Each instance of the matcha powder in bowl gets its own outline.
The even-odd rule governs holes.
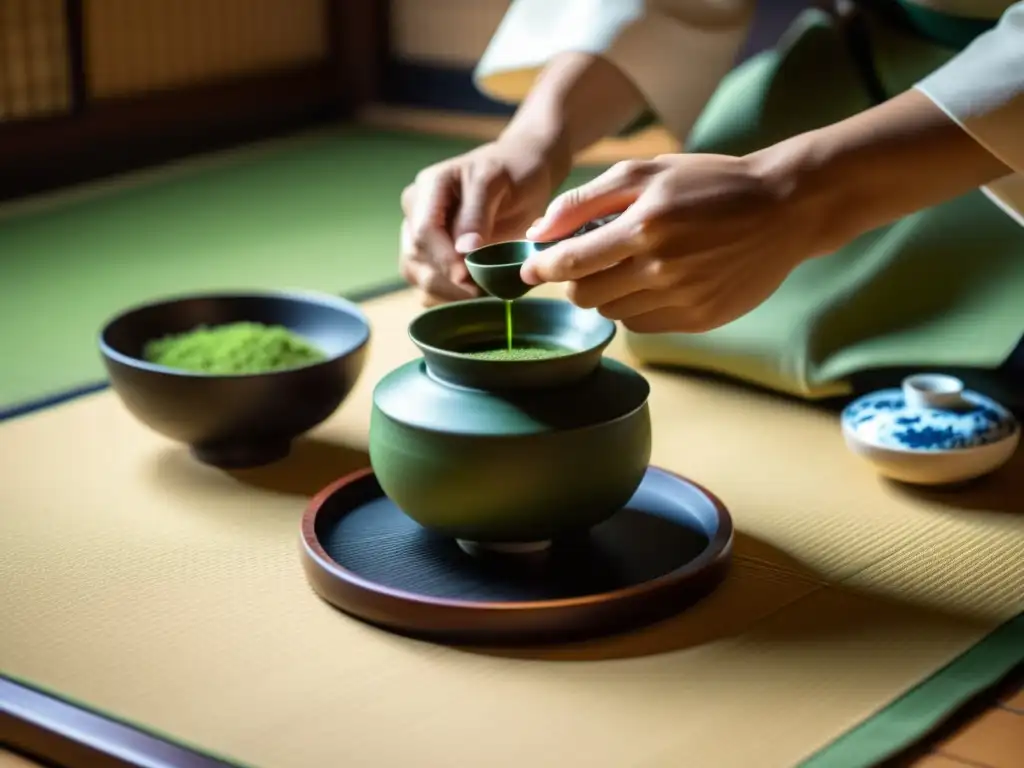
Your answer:
[[[145,361],[169,368],[214,375],[260,374],[312,365],[327,359],[325,354],[300,336],[281,326],[271,326],[250,322],[241,322],[211,327],[202,326],[189,332],[165,337],[151,341],[144,348]]]

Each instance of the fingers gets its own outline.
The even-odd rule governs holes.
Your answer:
[[[478,293],[474,286],[452,282],[442,274],[432,265],[413,262],[408,262],[403,266],[402,273],[404,279],[421,289],[429,298],[430,303],[444,303],[463,300],[476,297]]]
[[[405,219],[401,226],[401,273],[404,279],[421,289],[437,301],[456,301],[477,296],[479,291],[470,281],[459,281],[457,271],[453,277],[453,270],[449,268],[451,260],[460,258],[455,252],[449,236],[442,226],[432,224],[422,225],[417,229],[411,220]],[[464,269],[461,260],[458,266]]]
[[[627,213],[603,227],[583,235],[566,240],[536,253],[525,262],[521,270],[521,277],[527,284],[534,285],[544,282],[560,282],[581,280],[619,263],[634,255],[641,254],[651,246],[650,233],[643,221],[635,222]]]
[[[542,219],[527,231],[527,237],[536,240],[552,240],[567,236],[592,220],[622,212],[636,201],[650,179],[657,170],[656,164],[644,161],[625,161],[617,164],[593,180],[560,195],[553,200]]]
[[[682,305],[693,306],[695,301],[694,297],[685,295],[683,291],[675,290],[642,289],[599,306],[599,313],[609,319],[628,322],[633,318],[638,317],[653,311]]]
[[[603,316],[622,322],[627,329],[637,333],[660,333],[671,332],[696,334],[710,331],[728,322],[730,318],[717,311],[715,302],[705,300],[678,290],[642,290],[599,309]]]
[[[674,287],[680,276],[687,271],[687,266],[680,257],[667,257],[656,252],[633,256],[616,265],[571,283],[568,291],[570,300],[582,308],[599,308],[604,315],[607,308],[628,297],[634,296],[640,292],[664,291]],[[613,319],[622,319],[611,315],[605,315]]]
[[[640,257],[630,257],[620,263],[582,279],[570,282],[567,288],[567,298],[574,304],[585,309],[598,308],[603,312],[605,306],[622,298],[643,290],[643,262]]]
[[[730,318],[719,316],[704,306],[674,306],[670,305],[651,310],[623,321],[623,326],[636,333],[665,333],[670,332],[695,334],[708,332],[726,324]]]
[[[402,197],[403,212],[412,225],[414,230],[431,225],[444,226],[448,221],[450,212],[456,203],[458,191],[456,170],[448,168],[435,169],[431,168],[418,174],[415,183],[406,188]]]
[[[481,246],[491,239],[499,209],[511,192],[512,182],[507,172],[497,165],[465,166],[461,173],[461,188],[459,192],[459,206],[453,224],[452,232],[455,239],[455,247],[458,252],[465,253]]]
[[[600,314],[610,319],[623,322],[626,327],[641,332],[672,331],[694,333],[703,332],[722,324],[723,287],[732,283],[729,269],[709,269],[705,259],[691,257],[673,258],[654,253],[636,256],[601,272],[571,283],[568,288],[568,298],[579,307],[597,309]],[[727,260],[729,254],[718,254]]]
[[[454,282],[460,282],[468,278],[460,255],[455,248],[453,239],[449,232],[449,224],[452,212],[458,201],[458,179],[456,170],[442,167],[427,169],[418,175],[415,183],[403,193],[403,209],[409,229],[409,248],[402,251],[410,256],[414,253],[421,259],[435,264]]]
[[[403,272],[407,280],[423,287],[420,281],[443,279],[447,284],[442,295],[450,295],[454,286],[461,297],[476,295],[462,257],[455,248],[449,229],[451,214],[458,201],[458,172],[452,167],[434,167],[421,172],[414,183],[403,191],[401,202],[405,217],[402,227],[401,261]],[[411,262],[432,267],[429,273],[419,266],[408,266]]]

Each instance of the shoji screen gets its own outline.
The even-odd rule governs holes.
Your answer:
[[[71,97],[68,41],[63,0],[0,0],[0,122],[54,115],[67,112],[71,107]]]
[[[84,29],[87,82],[90,96],[97,99],[126,96],[163,89],[180,88],[239,76],[291,68],[325,59],[328,55],[328,35],[326,27],[326,0],[84,0]]]

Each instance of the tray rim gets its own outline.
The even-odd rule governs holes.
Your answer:
[[[356,470],[334,481],[312,497],[302,517],[300,540],[304,569],[313,588],[323,599],[341,609],[346,610],[321,590],[320,581],[325,576],[336,584],[340,582],[344,589],[357,589],[389,604],[414,605],[418,608],[439,608],[477,616],[487,613],[537,612],[553,611],[626,601],[642,595],[656,594],[662,590],[708,574],[727,565],[731,559],[735,533],[732,517],[724,503],[704,486],[677,473],[652,464],[647,469],[694,488],[706,497],[715,509],[719,523],[718,529],[701,554],[683,566],[643,583],[593,595],[538,601],[520,601],[512,603],[463,600],[422,595],[380,584],[365,578],[339,564],[331,558],[321,544],[316,533],[316,523],[320,512],[332,496],[346,486],[360,482],[375,474],[371,466]]]

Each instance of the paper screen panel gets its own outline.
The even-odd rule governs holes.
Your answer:
[[[390,19],[391,55],[400,60],[434,64],[462,68],[473,68],[482,55],[509,6],[509,0],[390,0]]]
[[[64,112],[70,108],[70,85],[66,25],[63,0],[0,0],[0,122],[52,115]]]
[[[90,0],[85,5],[85,28],[88,87],[92,98],[130,96],[163,89],[193,86],[243,76],[292,68],[327,58],[326,0]]]

